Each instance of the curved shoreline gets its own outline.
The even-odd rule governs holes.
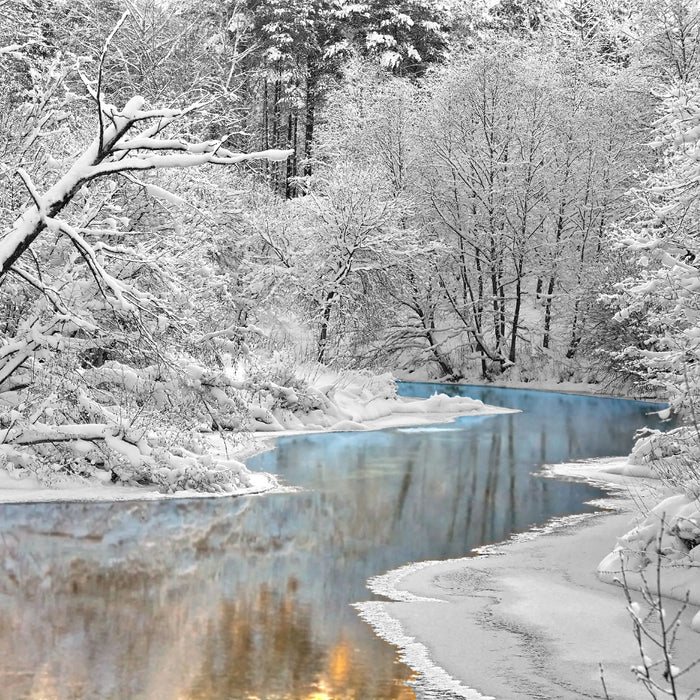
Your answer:
[[[202,492],[191,490],[162,493],[155,485],[142,487],[113,485],[109,481],[109,475],[105,472],[102,480],[93,477],[92,482],[80,481],[72,483],[67,479],[65,484],[54,488],[41,487],[36,481],[29,479],[16,479],[0,468],[0,505],[17,504],[71,502],[113,502],[175,500],[210,498],[231,498],[289,491],[289,487],[281,486],[274,475],[250,470],[251,485],[234,492]],[[453,422],[463,416],[490,416],[518,412],[514,409],[498,407],[484,404],[480,410],[420,412],[398,411],[377,419],[368,419],[351,430],[374,431],[395,428],[428,426]],[[275,448],[276,439],[300,435],[351,431],[350,427],[272,431],[252,433],[250,444],[234,452],[231,456],[244,463],[255,455]],[[225,448],[215,442],[221,439],[216,435],[212,435],[213,450],[225,454]],[[423,399],[407,399],[403,397],[405,401],[423,401]]]
[[[604,466],[619,466],[619,460],[596,460],[551,468],[557,477],[582,479],[605,488],[612,496],[601,505],[617,509],[553,521],[536,533],[524,533],[502,543],[479,549],[479,556],[403,567],[371,581],[369,587],[392,601],[357,604],[360,614],[382,638],[398,647],[403,660],[429,681],[430,690],[475,700],[486,698],[521,700],[532,698],[567,698],[604,697],[598,665],[603,662],[607,691],[614,700],[637,699],[646,692],[630,672],[630,666],[640,662],[622,589],[601,582],[596,575],[596,566],[630,525],[630,519],[641,503],[658,499],[658,485],[650,480],[603,473]],[[689,626],[694,609],[683,614],[678,645],[680,666],[692,660],[697,640]],[[700,682],[700,671],[686,680],[692,690]],[[666,608],[675,615],[681,604],[668,600]]]

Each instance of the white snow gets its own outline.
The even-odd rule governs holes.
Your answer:
[[[212,498],[229,497],[231,493],[205,493],[193,490],[182,490],[171,493],[163,493],[155,486],[149,487],[123,486],[110,483],[108,473],[102,478],[96,477],[91,480],[66,478],[63,485],[52,488],[43,487],[33,478],[16,479],[6,470],[0,470],[0,503],[25,503],[66,501],[73,502],[89,502],[143,501],[191,498]],[[270,474],[250,472],[250,485],[237,491],[236,495],[249,495],[263,493],[273,488],[282,490]]]
[[[700,611],[698,611],[693,617],[692,621],[691,622],[692,629],[696,632],[700,633]]]
[[[455,696],[471,700],[496,700],[491,696],[485,696],[461,683],[432,661],[430,649],[415,638],[407,634],[398,619],[387,613],[383,603],[375,602],[368,602],[355,605],[360,616],[374,628],[380,636],[390,640],[398,647],[400,659],[418,673],[424,679],[423,688],[428,691],[439,692],[433,697]]]

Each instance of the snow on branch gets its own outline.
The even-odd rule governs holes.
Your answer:
[[[47,226],[47,217],[55,218],[69,203],[81,187],[93,180],[126,171],[197,167],[205,164],[234,165],[251,160],[285,161],[291,154],[291,150],[272,149],[248,153],[236,153],[222,147],[222,141],[206,141],[191,143],[178,139],[156,138],[163,128],[162,120],[169,121],[191,111],[196,105],[180,110],[161,109],[143,110],[143,98],[136,96],[130,100],[120,112],[111,111],[111,124],[101,126],[100,134],[74,162],[64,175],[43,195],[39,194],[27,174],[21,168],[17,171],[31,195],[33,205],[21,214],[9,229],[0,234],[0,281]],[[154,124],[143,132],[129,139],[128,133],[143,120],[154,120]]]
[[[19,167],[17,172],[30,194],[33,204],[18,217],[10,228],[0,233],[0,283],[22,255],[47,227],[47,217],[55,218],[70,202],[76,193],[86,184],[95,179],[126,171],[195,167],[206,164],[233,165],[249,160],[284,161],[292,154],[291,150],[272,149],[253,153],[234,153],[222,147],[226,138],[191,143],[180,139],[162,138],[158,136],[176,120],[202,109],[208,102],[199,101],[182,108],[145,108],[145,99],[137,95],[128,100],[121,110],[104,102],[102,91],[105,58],[111,41],[129,15],[128,10],[122,16],[108,37],[101,52],[96,85],[80,74],[88,92],[97,104],[98,135],[51,188],[41,196],[26,172]],[[139,133],[131,133],[142,121],[152,123]]]

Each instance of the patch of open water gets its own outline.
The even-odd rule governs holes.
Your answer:
[[[409,562],[465,556],[476,546],[498,541],[548,518],[593,510],[582,503],[601,495],[594,487],[531,476],[541,464],[628,453],[636,428],[657,423],[658,404],[490,387],[402,384],[403,395],[426,396],[436,390],[478,398],[487,403],[521,409],[523,413],[461,418],[454,424],[370,432],[307,435],[280,439],[276,449],[249,460],[251,468],[278,473],[284,483],[300,487],[296,492],[230,499],[101,504],[73,503],[0,506],[0,696],[10,698],[169,698],[403,700],[416,695],[404,682],[413,675],[390,646],[377,638],[349,604],[373,598],[364,585],[368,578]]]

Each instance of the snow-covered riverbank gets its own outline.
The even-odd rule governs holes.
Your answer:
[[[556,379],[534,380],[526,381],[500,377],[492,381],[487,381],[480,377],[466,378],[453,382],[432,378],[429,372],[425,370],[416,370],[414,371],[398,371],[394,372],[397,381],[428,384],[439,383],[500,388],[531,390],[578,395],[593,396],[604,398],[622,398],[630,400],[652,401],[659,400],[659,396],[646,396],[635,390],[635,386],[623,387],[617,386],[613,388],[597,383],[578,381],[561,381]]]
[[[240,462],[241,486],[234,491],[209,493],[186,488],[165,494],[154,485],[148,486],[112,484],[109,472],[103,471],[90,478],[62,474],[51,487],[47,487],[27,473],[12,469],[0,469],[0,503],[20,503],[66,501],[114,501],[220,497],[257,494],[281,489],[274,475],[248,470],[244,465],[245,460],[260,452],[274,447],[274,440],[279,437],[310,433],[371,430],[449,422],[463,415],[490,415],[513,412],[513,409],[494,407],[469,398],[435,395],[427,399],[415,399],[371,395],[364,387],[348,385],[332,394],[331,411],[313,416],[305,422],[297,416],[271,416],[264,430],[252,434],[247,441],[230,445],[219,435],[210,435],[212,457]]]
[[[603,664],[607,693],[616,700],[640,698],[646,691],[629,670],[641,662],[622,588],[601,582],[596,571],[621,535],[631,527],[634,516],[655,504],[663,495],[657,481],[623,475],[625,459],[614,459],[553,467],[550,474],[559,478],[580,478],[610,487],[615,496],[603,503],[615,512],[569,517],[535,533],[526,533],[503,544],[484,548],[478,557],[408,566],[371,581],[371,589],[395,601],[359,603],[359,612],[383,638],[401,648],[404,659],[425,679],[434,679],[437,689],[467,698],[495,697],[499,699],[604,697],[599,664]],[[681,669],[695,658],[698,639],[690,624],[697,608],[690,606],[681,617],[674,663]],[[679,682],[680,688],[692,690],[700,685],[700,670],[696,668]],[[665,608],[669,620],[680,608],[680,602],[666,601]]]

